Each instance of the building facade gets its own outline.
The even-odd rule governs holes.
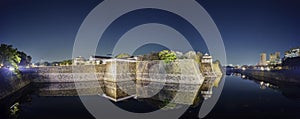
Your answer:
[[[260,56],[260,60],[259,65],[267,65],[267,54],[265,53],[261,53]]]
[[[86,61],[84,57],[80,56],[73,59],[73,65],[85,65]]]
[[[93,65],[97,65],[101,64],[107,60],[112,59],[112,57],[102,56],[90,56],[88,63],[88,64]]]
[[[268,65],[274,65],[281,64],[280,52],[274,52],[276,53],[271,53],[269,57]]]

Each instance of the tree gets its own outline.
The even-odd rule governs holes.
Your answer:
[[[26,60],[27,62],[27,64],[31,64],[32,58],[31,56],[27,56]]]
[[[159,60],[160,58],[159,57],[159,53],[157,52],[151,52],[151,53],[143,55],[143,60],[151,61],[155,60]]]
[[[167,64],[168,63],[175,61],[177,59],[176,54],[175,52],[167,50],[162,50],[164,51],[159,52],[159,56],[160,60],[164,60]]]
[[[18,51],[17,51],[21,59],[19,65],[22,66],[26,66],[27,64],[27,56],[24,52]]]
[[[46,61],[47,62],[43,62],[42,64],[39,65],[46,66],[50,66],[50,63]]]
[[[30,64],[32,59],[32,57],[31,56],[27,56],[27,54],[21,51],[17,51],[21,59],[20,63],[18,64],[21,66],[26,66]]]
[[[19,54],[17,49],[12,47],[12,45],[1,44],[0,49],[0,62],[3,66],[8,67],[12,67],[16,70],[14,70],[15,73],[19,73],[19,72],[18,68],[19,70],[18,64],[20,63],[21,59],[20,54]]]
[[[118,54],[115,58],[122,59],[126,58],[130,58],[132,56],[126,53],[120,53],[122,54]]]
[[[72,60],[64,60],[60,62],[60,65],[72,65]]]

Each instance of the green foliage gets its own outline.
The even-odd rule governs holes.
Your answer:
[[[19,51],[17,51],[21,59],[20,63],[18,64],[21,66],[26,66],[30,64],[32,59],[31,56],[27,56],[27,54],[23,52]]]
[[[15,118],[18,117],[18,116],[20,109],[19,110],[20,106],[19,102],[16,102],[13,106],[12,104],[12,108],[11,106],[9,112],[10,110],[10,116]]]
[[[3,44],[1,44],[0,49],[0,62],[1,66],[3,65],[5,67],[13,67],[15,69],[14,72],[18,78],[21,78],[21,74],[19,69],[19,65],[24,66],[26,66],[30,64],[32,58],[30,57],[32,56],[27,56],[27,54],[23,52],[19,51],[11,45]]]
[[[166,63],[170,63],[176,60],[177,59],[176,54],[175,52],[167,50],[162,50],[164,51],[159,52],[159,58],[160,60],[164,60]]]
[[[132,56],[126,53],[120,53],[122,54],[118,54],[115,58],[121,59],[124,58],[130,58]]]
[[[59,63],[61,65],[72,65],[72,60],[64,60]]]
[[[13,67],[15,69],[15,73],[18,74],[19,74],[19,69],[18,71],[19,67],[18,66],[21,60],[21,58],[18,50],[17,49],[12,47],[12,45],[1,44],[0,49],[0,63],[4,65],[2,66],[9,67]]]

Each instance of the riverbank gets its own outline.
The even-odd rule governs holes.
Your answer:
[[[19,78],[10,71],[6,69],[0,69],[0,100],[1,100],[6,97],[12,94],[25,87],[31,83],[31,79],[34,78],[31,71],[26,71],[22,72],[22,76],[23,77]]]
[[[263,70],[265,71],[260,70],[248,69],[246,70],[233,70],[234,73],[239,73],[243,75],[244,75],[258,79],[269,81],[272,79],[271,81],[276,81],[288,83],[299,83],[300,85],[300,69],[290,70],[269,70],[271,71]]]

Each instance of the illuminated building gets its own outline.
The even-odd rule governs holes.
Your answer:
[[[259,65],[267,65],[267,54],[265,53],[261,53],[260,56],[260,61]]]
[[[85,65],[85,61],[84,57],[79,56],[79,57],[74,58],[73,63],[73,65]]]
[[[269,61],[268,64],[271,65],[281,64],[280,52],[274,52],[276,53],[271,53],[269,57]]]
[[[284,59],[291,58],[300,57],[300,47],[291,49],[290,50],[285,52],[285,54]]]

